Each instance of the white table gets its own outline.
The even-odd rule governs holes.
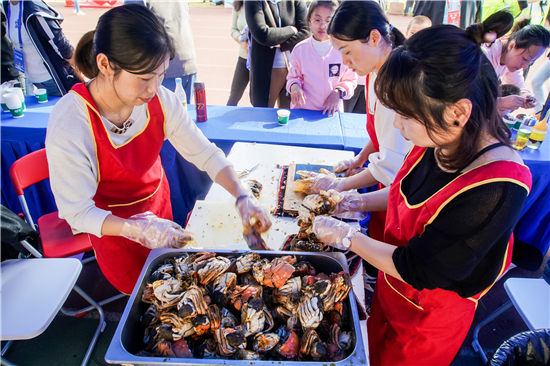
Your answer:
[[[348,151],[308,148],[300,147],[236,142],[227,158],[234,164],[235,171],[241,171],[259,164],[261,165],[242,180],[255,179],[263,184],[263,188],[259,201],[270,210],[276,207],[279,184],[282,172],[280,166],[294,163],[326,165],[334,165],[340,161],[354,156],[354,152]],[[219,185],[214,183],[204,201],[197,201],[187,224],[186,229],[194,234],[199,247],[211,249],[247,250],[248,248],[242,234],[242,224],[234,205],[235,199],[232,195]],[[267,233],[261,235],[271,249],[278,250],[283,244],[288,235],[299,233],[299,227],[295,218],[271,216],[273,225]],[[363,285],[362,268],[362,263],[352,280],[356,295],[361,304],[365,302]],[[368,342],[366,328],[366,321],[361,321],[361,326],[365,350],[368,359]],[[367,358],[366,365],[370,364]]]

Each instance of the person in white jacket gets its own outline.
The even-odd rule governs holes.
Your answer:
[[[357,74],[342,63],[342,57],[338,51],[332,47],[327,30],[328,25],[338,4],[336,0],[330,1],[315,1],[311,3],[306,18],[312,32],[312,36],[296,45],[290,59],[290,68],[287,78],[286,90],[291,94],[291,108],[314,110],[321,110],[333,116],[336,111],[344,112],[342,99],[350,99],[357,84]]]

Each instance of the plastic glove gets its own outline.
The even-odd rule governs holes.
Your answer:
[[[345,176],[348,177],[348,176],[352,176],[364,170],[363,164],[359,161],[359,155],[358,155],[353,158],[347,159],[339,162],[335,167],[335,173],[340,173],[345,172]]]
[[[367,199],[367,195],[361,194],[354,190],[350,191],[340,192],[333,190],[329,190],[328,192],[331,196],[336,195],[340,198],[334,208],[329,211],[329,214],[340,218],[349,219],[362,220],[366,218],[367,214],[367,210],[364,209]]]
[[[148,210],[147,212],[134,215],[127,219],[122,228],[120,235],[130,240],[137,242],[143,246],[151,249],[156,248],[175,248],[179,249],[184,247],[194,241],[192,234],[186,231],[178,224],[170,220],[159,218]]]
[[[249,230],[253,225],[258,233],[266,232],[270,228],[272,224],[270,219],[268,210],[260,204],[258,200],[250,195],[237,200],[236,207],[241,217],[245,232]]]
[[[295,181],[296,187],[295,191],[301,191],[308,195],[318,193],[322,190],[334,190],[339,192],[343,190],[345,183],[345,178],[338,178],[332,173],[325,169],[322,169],[320,173],[308,171],[300,171],[296,172],[302,177],[302,179]]]
[[[313,221],[313,232],[319,240],[328,245],[337,249],[344,250],[350,250],[342,244],[343,239],[358,232],[357,229],[344,222],[327,216],[316,216]]]

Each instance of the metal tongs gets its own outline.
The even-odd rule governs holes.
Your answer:
[[[240,179],[241,178],[247,175],[260,166],[260,164],[256,164],[256,165],[248,169],[246,169],[242,171],[237,173],[237,175]]]
[[[305,204],[303,203],[301,203],[301,207],[302,206],[308,210],[313,214],[316,216],[319,214],[316,210],[314,210]]]

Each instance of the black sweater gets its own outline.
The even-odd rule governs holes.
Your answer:
[[[418,290],[439,288],[456,292],[462,297],[470,297],[482,291],[491,285],[498,275],[510,236],[518,220],[527,196],[527,191],[519,185],[509,182],[496,182],[482,185],[459,194],[454,200],[447,204],[434,221],[426,227],[424,233],[409,240],[407,246],[397,248],[393,255],[394,263],[403,280]],[[436,163],[433,149],[428,149],[421,161],[402,182],[402,190],[410,204],[417,204],[425,200],[459,175],[443,172]]]
[[[297,43],[307,38],[310,34],[306,20],[307,8],[304,0],[280,1],[278,6],[267,0],[248,0],[244,2],[246,20],[252,37],[250,55],[250,97],[252,105],[256,107],[268,107],[271,73],[276,50],[273,46],[280,45],[281,51],[291,51]],[[298,33],[294,34],[291,25],[298,29]],[[267,10],[266,6],[270,7],[273,19]],[[280,8],[281,26],[279,28],[279,10]]]

